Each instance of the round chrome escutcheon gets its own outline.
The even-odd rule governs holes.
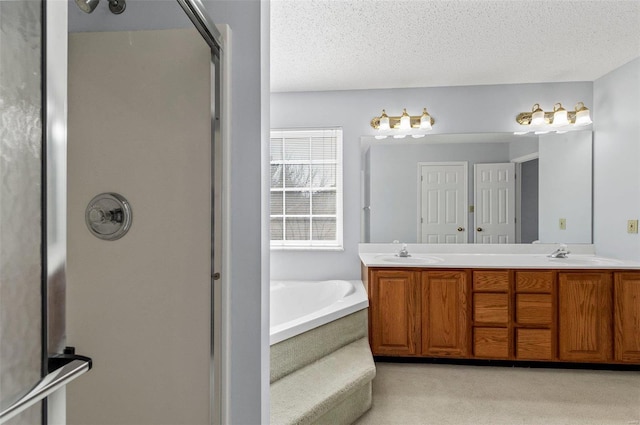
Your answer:
[[[116,193],[103,193],[94,197],[88,204],[85,214],[85,221],[90,232],[95,236],[104,240],[116,240],[127,234],[132,222],[132,211],[129,202],[123,197]]]

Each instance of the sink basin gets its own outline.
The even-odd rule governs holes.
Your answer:
[[[606,258],[596,257],[574,257],[570,256],[567,258],[548,258],[549,262],[557,264],[565,265],[588,266],[614,266],[619,265],[624,263],[619,260]]]
[[[411,264],[422,265],[435,264],[443,261],[443,259],[436,257],[425,255],[412,255],[409,257],[400,257],[396,255],[391,254],[377,255],[375,260],[379,260],[384,262],[400,264]]]

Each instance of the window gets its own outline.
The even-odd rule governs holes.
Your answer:
[[[271,188],[270,225],[271,247],[289,248],[342,249],[342,130],[335,128],[325,129],[293,130],[272,130],[270,142],[270,164]]]

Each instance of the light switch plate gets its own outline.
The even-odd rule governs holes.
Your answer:
[[[566,219],[564,218],[560,218],[559,221],[559,226],[560,230],[566,230]]]
[[[627,232],[630,233],[638,233],[638,220],[628,220],[627,225]]]

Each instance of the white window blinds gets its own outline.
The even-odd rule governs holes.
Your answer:
[[[272,130],[270,142],[271,207],[270,219],[271,246],[287,248],[342,248],[342,130],[337,128],[325,129],[293,130]]]

